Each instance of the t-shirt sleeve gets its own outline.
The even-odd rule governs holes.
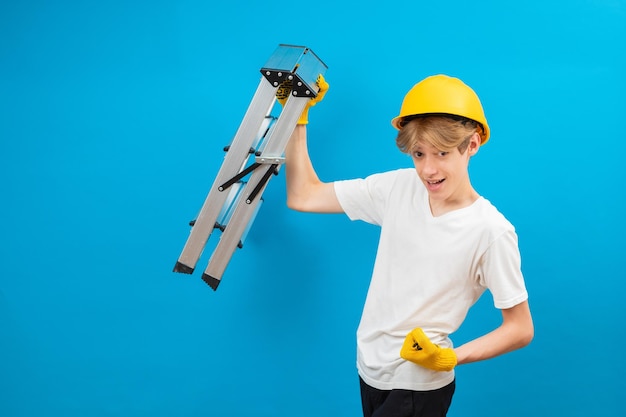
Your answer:
[[[528,297],[521,268],[521,258],[518,245],[518,239],[514,230],[507,230],[494,240],[482,257],[481,268],[482,284],[487,287],[492,294],[495,307],[499,309],[505,309],[510,308],[526,300]]]
[[[387,200],[396,178],[396,172],[392,171],[385,173],[375,174],[363,179],[357,179],[338,181],[334,183],[335,192],[341,206],[348,217],[352,220],[360,220],[377,225],[381,225],[384,215]]]

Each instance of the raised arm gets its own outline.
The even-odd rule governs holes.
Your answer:
[[[299,119],[285,151],[286,163],[287,203],[288,207],[298,211],[328,213],[338,213],[343,212],[335,193],[333,183],[325,183],[320,181],[313,167],[308,151],[306,126],[308,122],[308,113],[310,108],[323,99],[329,86],[321,74],[317,81],[319,92],[316,98],[310,100]],[[288,89],[279,89],[277,96],[282,104],[289,93]]]
[[[298,124],[295,129],[286,148],[286,166],[287,204],[289,208],[299,211],[325,213],[339,213],[343,212],[335,193],[333,183],[320,181],[311,161],[308,150],[306,124]]]

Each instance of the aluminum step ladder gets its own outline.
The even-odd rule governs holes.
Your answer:
[[[309,100],[317,96],[319,89],[316,83],[318,76],[326,72],[327,67],[308,47],[280,44],[260,70],[262,75],[259,84],[240,125],[230,145],[224,148],[226,152],[222,165],[196,219],[190,223],[191,232],[173,270],[180,273],[192,274],[213,230],[219,230],[221,235],[201,278],[216,291],[227,266],[237,248],[241,248],[262,203],[262,194],[272,176],[277,175],[284,160],[284,150],[301,114]],[[278,117],[271,116],[276,102],[276,91],[282,83],[291,84],[291,92]]]

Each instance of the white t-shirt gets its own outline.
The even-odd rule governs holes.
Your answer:
[[[459,328],[469,309],[488,288],[492,294],[496,308],[503,309],[512,307],[526,300],[528,296],[521,271],[521,263],[515,229],[490,202],[481,197],[470,206],[434,218],[430,210],[427,191],[413,168],[408,168],[370,176],[369,178],[335,182],[334,187],[340,204],[351,220],[360,220],[381,226],[380,239],[373,272],[357,335],[357,367],[359,374],[368,385],[381,390],[402,389],[421,391],[437,389],[449,384],[454,378],[454,372],[440,372],[432,371],[400,358],[400,351],[406,335],[415,327],[421,327],[432,341],[442,347],[453,347],[448,336]]]

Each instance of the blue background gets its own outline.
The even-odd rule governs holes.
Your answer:
[[[216,293],[198,277],[208,255],[192,277],[170,272],[190,231],[186,223],[196,215],[223,159],[222,147],[231,141],[259,81],[258,71],[280,42],[310,46],[328,65],[329,94],[310,112],[310,150],[322,180],[344,179],[411,164],[395,147],[390,119],[397,114],[403,96],[414,83],[431,74],[444,73],[462,78],[480,94],[493,133],[490,141],[471,162],[473,184],[517,226],[536,332],[531,346],[494,360],[458,367],[458,388],[449,416],[623,416],[624,318],[625,150],[626,3],[621,0],[430,2],[318,1],[298,4],[234,1],[23,1],[4,1],[0,7],[0,266],[0,416],[360,416],[354,339],[375,250],[378,229],[337,216],[296,213],[285,208],[284,175],[273,178],[264,194],[265,202],[242,249],[236,252]],[[500,318],[488,294],[481,299],[453,340],[458,345],[498,326]]]

